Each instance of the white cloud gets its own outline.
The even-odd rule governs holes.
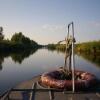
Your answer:
[[[65,30],[65,25],[54,25],[46,24],[42,26],[42,29],[50,31],[60,31]]]
[[[90,25],[94,26],[95,27],[100,27],[100,21],[93,21],[89,23],[91,24]]]

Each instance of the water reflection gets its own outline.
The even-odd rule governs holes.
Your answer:
[[[91,62],[92,63],[96,64],[99,68],[100,66],[100,56],[99,55],[87,53],[77,52],[77,55],[81,56],[85,59]]]
[[[0,52],[0,70],[4,69],[3,68],[2,64],[4,61],[4,59],[10,56],[15,63],[17,63],[21,64],[24,60],[24,59],[29,57],[29,56],[33,54],[38,50],[36,49],[28,49],[30,50],[25,50],[21,52],[11,52],[13,53],[9,52]]]
[[[51,52],[57,51],[58,53],[62,53],[60,52],[65,53],[65,49],[58,49],[48,48],[47,47],[48,51],[53,51]]]
[[[100,55],[98,54],[94,54],[96,53],[92,54],[88,53],[90,52],[86,53],[80,52],[76,52],[75,51],[76,55],[80,56],[89,61],[92,63],[96,64],[99,68],[100,66]],[[65,53],[65,50],[57,49],[58,50],[52,49],[48,49],[48,50],[53,52],[56,51],[57,51],[58,55],[60,53]]]
[[[3,67],[2,66],[3,61],[4,63],[4,58],[0,56],[0,69],[1,71]]]
[[[34,54],[37,50],[38,49],[34,49],[30,50],[26,50],[22,52],[17,53],[19,52],[15,53],[13,53],[10,55],[13,61],[18,63],[21,64],[24,60],[24,59],[29,57],[30,55]]]
[[[28,49],[30,50],[25,50],[21,52],[11,52],[13,53],[9,52],[11,53],[7,52],[2,53],[4,52],[0,52],[0,70],[4,69],[3,68],[2,63],[4,62],[4,58],[6,58],[10,56],[15,63],[17,63],[21,64],[24,60],[24,59],[29,57],[29,56],[33,54],[38,50],[36,49]],[[81,56],[87,60],[91,62],[96,64],[96,65],[100,66],[100,56],[98,55],[92,55],[88,53],[77,52],[77,55]],[[57,51],[58,55],[60,53],[64,53],[65,51],[64,50],[60,50],[48,49],[48,51],[53,51],[51,52]]]
[[[32,78],[37,75],[39,75],[44,72],[56,69],[64,64],[64,52],[56,51],[52,50],[52,51],[45,49],[39,49],[37,52],[37,49],[33,49],[35,50],[31,50],[25,51],[27,50],[20,52],[14,52],[10,53],[4,52],[6,53],[0,53],[0,70],[3,70],[1,71],[0,72],[0,91],[1,93],[6,90],[12,87],[16,86],[16,84],[18,84],[26,80],[28,80]],[[87,71],[94,74],[95,75],[100,79],[100,67],[96,67],[96,65],[89,63],[90,59],[89,61],[85,60],[81,57],[78,57],[81,55],[82,56],[83,56],[82,53],[77,55],[80,55],[78,56],[76,55],[75,54],[76,69],[83,70],[83,71]],[[92,59],[93,63],[97,63],[95,62],[100,61],[100,58],[96,56],[94,56],[92,57],[94,58],[90,57]],[[85,59],[87,59],[88,55],[87,56]],[[91,54],[90,56],[92,56]],[[27,58],[29,59],[26,59]],[[100,62],[99,63],[100,65]]]

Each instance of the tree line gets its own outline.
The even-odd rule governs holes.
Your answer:
[[[13,34],[13,37],[12,35],[11,40],[7,39],[4,38],[3,32],[3,28],[1,26],[0,28],[0,51],[5,52],[5,51],[8,52],[13,51],[17,52],[18,51],[22,51],[28,49],[32,49],[41,47],[41,45],[39,45],[36,41],[32,40],[29,38],[25,36],[24,36],[22,32],[20,32]]]
[[[76,49],[78,52],[82,52],[95,54],[99,54],[100,52],[100,40],[96,41],[93,41],[81,43],[76,44]]]
[[[81,43],[79,43],[75,44],[75,51],[77,52],[86,53],[99,54],[100,52],[100,40],[96,41],[92,41]],[[66,45],[64,44],[48,44],[47,47],[48,49],[53,50],[65,51],[66,47]]]

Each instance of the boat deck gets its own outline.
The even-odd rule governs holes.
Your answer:
[[[48,88],[50,87],[46,88],[42,87],[38,82],[38,81],[40,77],[41,76],[36,76],[38,77],[35,77],[31,80],[24,82],[18,85],[14,88],[13,88],[7,92],[3,95],[1,96],[0,100],[100,100],[100,87],[99,87],[95,89],[90,89],[87,91],[74,92],[74,93],[71,91],[65,91],[67,90],[63,91],[63,90]]]

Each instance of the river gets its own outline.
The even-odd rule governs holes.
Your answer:
[[[15,86],[23,81],[29,80],[33,78],[35,76],[47,71],[54,70],[64,65],[64,53],[56,51],[52,51],[45,49],[39,49],[34,51],[33,51],[26,53],[27,52],[21,53],[13,54],[5,54],[7,55],[0,54],[0,93],[1,93]],[[96,64],[95,63],[88,60],[81,56],[76,54],[75,57],[75,68],[79,70],[87,71],[93,73],[99,80],[100,78],[100,66]]]

